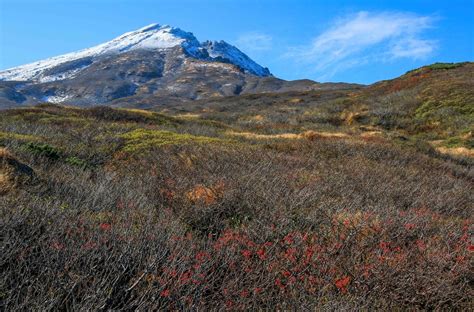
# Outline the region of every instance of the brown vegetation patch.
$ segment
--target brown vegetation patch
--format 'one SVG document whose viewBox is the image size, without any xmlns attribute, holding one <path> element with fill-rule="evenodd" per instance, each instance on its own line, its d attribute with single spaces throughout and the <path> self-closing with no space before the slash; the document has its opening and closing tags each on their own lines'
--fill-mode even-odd
<svg viewBox="0 0 474 312">
<path fill-rule="evenodd" d="M 341 116 L 341 119 L 343 119 L 347 125 L 351 125 L 363 118 L 365 116 L 363 113 L 359 112 L 343 112 Z"/>
<path fill-rule="evenodd" d="M 203 203 L 207 205 L 214 204 L 222 194 L 224 190 L 224 186 L 225 186 L 223 182 L 220 182 L 212 187 L 207 187 L 201 184 L 197 185 L 190 191 L 186 195 L 189 201 L 193 203 Z"/>
<path fill-rule="evenodd" d="M 23 164 L 18 161 L 4 148 L 0 148 L 0 195 L 3 195 L 11 191 L 20 185 L 28 182 L 32 179 L 33 175 L 33 170 L 28 166 Z"/>
</svg>

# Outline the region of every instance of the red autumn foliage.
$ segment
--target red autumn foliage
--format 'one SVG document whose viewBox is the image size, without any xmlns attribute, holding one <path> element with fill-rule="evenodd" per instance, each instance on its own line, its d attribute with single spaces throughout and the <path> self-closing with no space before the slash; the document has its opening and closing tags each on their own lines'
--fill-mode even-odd
<svg viewBox="0 0 474 312">
<path fill-rule="evenodd" d="M 101 230 L 106 231 L 112 230 L 111 229 L 112 227 L 110 223 L 101 223 L 99 226 Z"/>
<path fill-rule="evenodd" d="M 343 293 L 347 292 L 347 287 L 349 284 L 351 280 L 352 279 L 348 276 L 345 276 L 345 277 L 338 279 L 335 282 L 335 286 Z"/>
<path fill-rule="evenodd" d="M 241 253 L 246 259 L 248 259 L 252 256 L 252 252 L 249 250 L 242 250 Z"/>
<path fill-rule="evenodd" d="M 171 293 L 169 289 L 164 289 L 166 290 L 161 291 L 160 296 L 163 297 L 169 297 Z"/>
</svg>

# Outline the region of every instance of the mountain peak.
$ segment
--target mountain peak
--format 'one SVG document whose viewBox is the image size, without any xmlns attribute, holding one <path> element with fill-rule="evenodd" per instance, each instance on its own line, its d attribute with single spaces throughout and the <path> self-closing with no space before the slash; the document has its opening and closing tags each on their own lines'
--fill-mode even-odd
<svg viewBox="0 0 474 312">
<path fill-rule="evenodd" d="M 180 46 L 184 49 L 188 56 L 208 62 L 221 62 L 232 63 L 247 73 L 259 76 L 270 76 L 270 72 L 252 60 L 246 55 L 235 47 L 222 41 L 206 42 L 200 43 L 192 33 L 169 25 L 162 25 L 154 23 L 133 31 L 125 33 L 108 42 L 86 49 L 70 53 L 25 65 L 5 70 L 0 72 L 0 80 L 32 81 L 41 82 L 46 82 L 67 79 L 71 78 L 91 64 L 101 56 L 126 53 L 135 50 L 165 50 Z M 65 66 L 68 70 L 57 75 L 50 74 L 52 68 L 56 68 L 60 65 L 71 62 L 78 63 L 77 67 Z M 85 61 L 78 61 L 84 59 Z"/>
<path fill-rule="evenodd" d="M 148 25 L 137 30 L 137 31 L 144 32 L 153 30 L 158 29 L 164 27 L 171 27 L 168 25 L 163 25 L 163 26 L 157 23 L 153 23 L 149 25 Z"/>
<path fill-rule="evenodd" d="M 174 47 L 182 44 L 186 42 L 192 45 L 199 45 L 199 43 L 192 33 L 183 31 L 179 28 L 172 27 L 168 25 L 152 24 L 131 32 L 128 32 L 104 44 L 95 47 L 101 54 L 111 52 L 124 52 L 136 49 L 164 49 Z"/>
</svg>

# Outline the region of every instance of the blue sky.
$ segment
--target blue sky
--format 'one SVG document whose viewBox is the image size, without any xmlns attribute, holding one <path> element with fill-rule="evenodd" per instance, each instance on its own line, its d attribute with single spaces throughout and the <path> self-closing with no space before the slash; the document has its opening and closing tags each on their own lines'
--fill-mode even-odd
<svg viewBox="0 0 474 312">
<path fill-rule="evenodd" d="M 340 81 L 366 83 L 393 78 L 413 68 L 436 62 L 474 61 L 474 0 L 348 1 L 335 0 L 327 1 L 305 0 L 166 0 L 0 0 L 0 70 L 96 45 L 124 33 L 152 23 L 168 24 L 193 32 L 199 40 L 224 40 L 237 46 L 260 64 L 268 67 L 274 75 L 286 79 L 298 79 L 307 78 L 319 81 Z"/>
</svg>

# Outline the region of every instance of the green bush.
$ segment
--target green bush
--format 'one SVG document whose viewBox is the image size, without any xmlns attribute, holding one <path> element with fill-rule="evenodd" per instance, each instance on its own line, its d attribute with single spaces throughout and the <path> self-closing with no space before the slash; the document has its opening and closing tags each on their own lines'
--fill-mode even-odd
<svg viewBox="0 0 474 312">
<path fill-rule="evenodd" d="M 426 67 L 432 70 L 436 70 L 451 69 L 458 68 L 456 67 L 460 67 L 465 63 L 435 63 Z"/>
<path fill-rule="evenodd" d="M 62 157 L 61 156 L 61 152 L 52 146 L 49 145 L 45 143 L 39 143 L 29 142 L 24 145 L 26 150 L 34 154 L 32 155 L 45 157 L 53 160 L 57 160 Z"/>
</svg>

